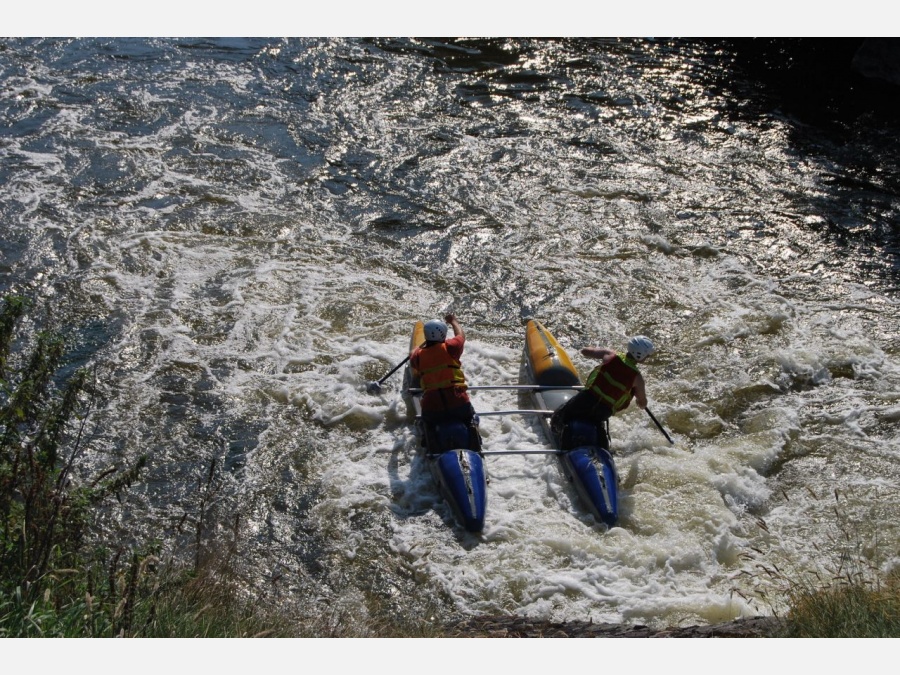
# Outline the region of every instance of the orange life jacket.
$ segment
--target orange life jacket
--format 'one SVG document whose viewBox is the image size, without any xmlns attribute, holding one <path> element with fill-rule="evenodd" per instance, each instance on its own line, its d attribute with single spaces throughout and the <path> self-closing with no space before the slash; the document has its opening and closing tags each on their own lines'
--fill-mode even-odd
<svg viewBox="0 0 900 675">
<path fill-rule="evenodd" d="M 458 386 L 465 387 L 466 383 L 460 363 L 448 353 L 445 343 L 436 343 L 416 350 L 411 359 L 413 366 L 420 376 L 420 384 L 423 390 L 427 391 L 437 389 L 443 389 Z"/>
<path fill-rule="evenodd" d="M 627 356 L 617 354 L 610 361 L 595 368 L 589 375 L 586 382 L 586 388 L 596 395 L 601 401 L 610 406 L 614 413 L 627 408 L 634 394 L 633 387 L 639 373 L 635 361 Z"/>
</svg>

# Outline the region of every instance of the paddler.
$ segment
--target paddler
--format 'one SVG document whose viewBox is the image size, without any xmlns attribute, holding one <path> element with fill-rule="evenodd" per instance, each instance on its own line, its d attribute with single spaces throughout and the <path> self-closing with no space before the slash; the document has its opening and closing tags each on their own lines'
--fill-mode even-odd
<svg viewBox="0 0 900 675">
<path fill-rule="evenodd" d="M 580 353 L 587 358 L 600 359 L 601 363 L 591 371 L 585 383 L 585 388 L 555 411 L 550 421 L 551 428 L 559 437 L 563 433 L 566 425 L 571 419 L 580 418 L 587 419 L 595 424 L 599 430 L 603 430 L 604 425 L 611 416 L 627 408 L 634 398 L 639 408 L 646 409 L 647 401 L 644 378 L 636 367 L 656 350 L 652 342 L 647 336 L 638 335 L 629 339 L 625 353 L 621 354 L 604 347 L 584 347 Z"/>
<path fill-rule="evenodd" d="M 475 412 L 470 401 L 460 361 L 464 348 L 466 334 L 454 314 L 450 313 L 444 317 L 444 321 L 432 320 L 424 324 L 425 344 L 413 350 L 410 361 L 414 374 L 419 377 L 423 393 L 421 401 L 423 420 L 430 426 L 445 420 L 458 420 L 473 428 Z M 448 324 L 455 335 L 447 339 Z"/>
</svg>

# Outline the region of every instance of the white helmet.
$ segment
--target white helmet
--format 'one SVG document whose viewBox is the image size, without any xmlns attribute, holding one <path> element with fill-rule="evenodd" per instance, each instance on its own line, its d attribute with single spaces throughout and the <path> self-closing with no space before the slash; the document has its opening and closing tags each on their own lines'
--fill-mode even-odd
<svg viewBox="0 0 900 675">
<path fill-rule="evenodd" d="M 627 344 L 627 351 L 635 360 L 639 362 L 644 360 L 654 352 L 655 348 L 651 340 L 645 336 L 638 335 L 630 338 Z"/>
<path fill-rule="evenodd" d="M 444 342 L 446 338 L 448 327 L 444 322 L 437 320 L 431 320 L 424 324 L 424 331 L 425 339 L 430 342 Z"/>
</svg>

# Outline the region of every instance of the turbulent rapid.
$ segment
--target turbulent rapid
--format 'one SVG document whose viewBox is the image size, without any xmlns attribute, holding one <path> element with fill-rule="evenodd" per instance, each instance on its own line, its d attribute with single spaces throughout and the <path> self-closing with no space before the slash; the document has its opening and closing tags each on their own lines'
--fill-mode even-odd
<svg viewBox="0 0 900 675">
<path fill-rule="evenodd" d="M 0 204 L 3 233 L 0 291 L 28 295 L 71 333 L 70 365 L 91 367 L 100 385 L 84 476 L 148 456 L 144 478 L 107 519 L 129 539 L 168 541 L 173 556 L 229 551 L 251 597 L 316 615 L 361 616 L 389 611 L 429 620 L 484 614 L 670 626 L 781 612 L 789 581 L 864 570 L 885 575 L 900 565 L 900 378 L 898 330 L 898 146 L 896 130 L 866 116 L 818 127 L 795 117 L 721 45 L 674 40 L 374 40 L 8 39 L 0 42 Z M 555 334 L 585 376 L 593 365 L 578 350 L 592 344 L 621 349 L 630 334 L 650 335 L 659 351 L 643 368 L 651 410 L 673 437 L 673 446 L 637 408 L 612 418 L 610 431 L 622 484 L 620 525 L 608 530 L 585 512 L 552 455 L 491 455 L 488 515 L 482 536 L 460 530 L 421 458 L 397 372 L 378 394 L 365 390 L 406 356 L 413 323 L 455 312 L 469 335 L 462 364 L 472 386 L 519 382 L 526 319 L 536 317 Z M 548 448 L 534 418 L 483 416 L 484 450 Z M 472 392 L 478 412 L 524 407 L 514 391 Z"/>
</svg>

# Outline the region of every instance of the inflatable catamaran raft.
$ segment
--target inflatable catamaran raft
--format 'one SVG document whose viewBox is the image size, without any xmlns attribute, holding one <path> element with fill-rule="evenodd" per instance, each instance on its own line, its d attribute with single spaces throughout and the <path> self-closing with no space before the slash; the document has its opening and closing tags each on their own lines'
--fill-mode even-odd
<svg viewBox="0 0 900 675">
<path fill-rule="evenodd" d="M 465 529 L 470 532 L 481 532 L 484 526 L 487 503 L 487 477 L 477 429 L 456 420 L 439 423 L 427 429 L 421 417 L 422 411 L 421 402 L 422 394 L 419 380 L 408 363 L 405 371 L 404 392 L 414 411 L 417 428 L 425 446 L 425 457 L 433 477 L 440 491 Z M 419 346 L 425 343 L 424 324 L 419 320 L 414 327 L 409 346 L 409 355 Z"/>
<path fill-rule="evenodd" d="M 601 521 L 612 528 L 618 520 L 618 476 L 614 460 L 607 446 L 607 433 L 588 419 L 572 419 L 558 434 L 550 427 L 549 416 L 542 416 L 541 420 L 546 434 L 557 450 L 566 477 L 572 482 L 585 506 Z M 538 320 L 528 320 L 526 327 L 525 345 L 523 358 L 527 383 L 544 387 L 572 387 L 564 388 L 535 389 L 530 392 L 537 408 L 546 411 L 555 411 L 573 396 L 582 383 L 568 355 L 550 332 Z"/>
<path fill-rule="evenodd" d="M 452 508 L 458 520 L 467 531 L 477 533 L 483 530 L 486 515 L 488 474 L 485 465 L 485 455 L 542 453 L 558 455 L 565 475 L 574 486 L 583 504 L 599 520 L 611 528 L 618 521 L 618 477 L 614 461 L 607 447 L 607 434 L 588 419 L 573 419 L 557 434 L 549 425 L 550 415 L 583 387 L 576 370 L 565 350 L 539 321 L 529 319 L 526 328 L 523 368 L 526 381 L 518 385 L 478 386 L 468 389 L 506 389 L 529 392 L 535 409 L 479 412 L 479 416 L 517 414 L 538 416 L 554 449 L 546 451 L 511 450 L 482 452 L 477 427 L 469 427 L 460 421 L 448 421 L 426 428 L 421 416 L 422 388 L 410 365 L 405 366 L 404 395 L 414 414 L 416 426 L 423 443 L 429 468 L 442 495 Z M 409 345 L 409 355 L 424 342 L 424 324 L 420 321 L 415 324 Z"/>
</svg>

